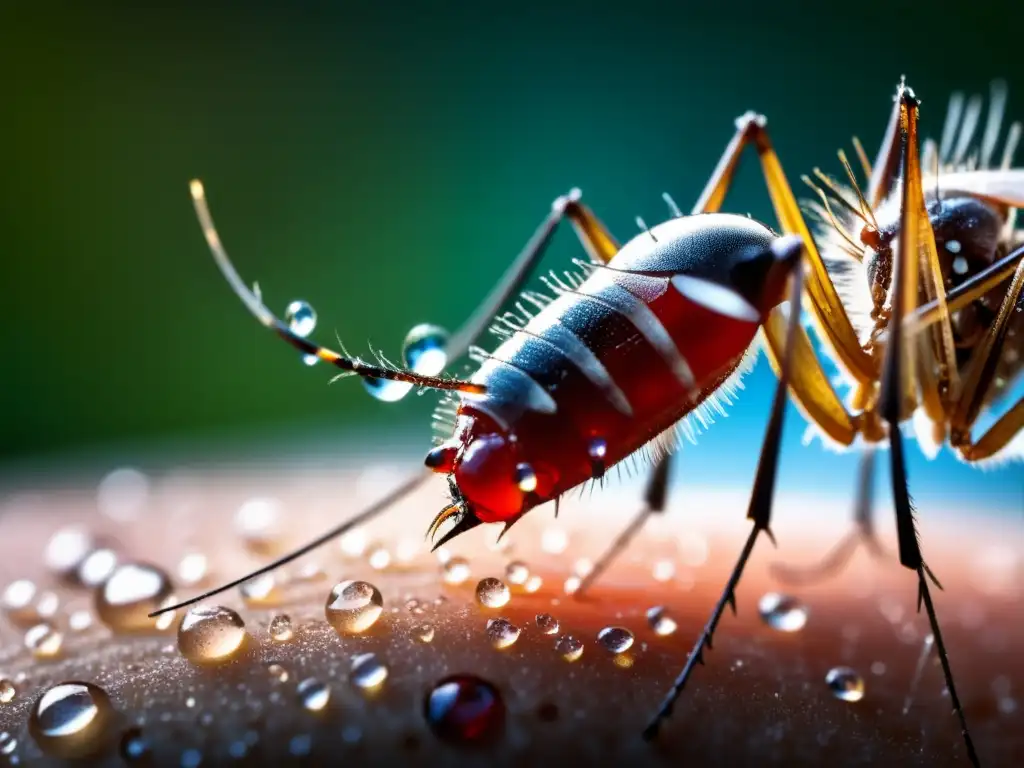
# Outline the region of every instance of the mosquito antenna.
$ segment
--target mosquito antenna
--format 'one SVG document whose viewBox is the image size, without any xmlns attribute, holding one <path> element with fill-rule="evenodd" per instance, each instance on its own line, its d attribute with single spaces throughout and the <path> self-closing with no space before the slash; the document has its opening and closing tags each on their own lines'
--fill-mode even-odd
<svg viewBox="0 0 1024 768">
<path fill-rule="evenodd" d="M 669 208 L 674 218 L 679 218 L 683 216 L 682 211 L 668 192 L 663 192 L 662 197 Z"/>
<path fill-rule="evenodd" d="M 828 197 L 822 189 L 813 183 L 811 179 L 804 174 L 801 178 L 805 183 L 818 194 L 824 206 L 824 208 L 832 224 L 836 231 L 848 245 L 857 253 L 857 246 L 849 232 L 845 228 L 838 220 L 834 214 L 828 201 Z M 848 201 L 843 200 L 844 205 L 849 209 L 853 210 Z"/>
<path fill-rule="evenodd" d="M 444 390 L 454 390 L 470 393 L 480 393 L 484 391 L 482 385 L 460 380 L 420 375 L 412 371 L 398 370 L 369 365 L 357 358 L 348 357 L 321 346 L 294 332 L 271 312 L 263 302 L 258 290 L 250 290 L 240 277 L 223 246 L 211 216 L 202 183 L 196 179 L 189 184 L 195 210 L 211 253 L 222 273 L 235 293 L 259 322 L 273 331 L 285 341 L 302 352 L 349 372 L 366 377 L 404 382 L 418 386 Z"/>
<path fill-rule="evenodd" d="M 357 526 L 367 522 L 421 486 L 434 473 L 428 472 L 412 477 L 366 509 L 304 545 L 270 563 L 234 580 L 214 588 L 188 600 L 164 607 L 150 614 L 151 618 L 186 607 L 229 590 L 259 576 L 266 574 L 303 556 Z"/>
<path fill-rule="evenodd" d="M 641 216 L 636 216 L 636 222 L 639 228 L 643 231 L 650 235 L 654 242 L 658 242 L 657 238 L 646 224 Z"/>
</svg>

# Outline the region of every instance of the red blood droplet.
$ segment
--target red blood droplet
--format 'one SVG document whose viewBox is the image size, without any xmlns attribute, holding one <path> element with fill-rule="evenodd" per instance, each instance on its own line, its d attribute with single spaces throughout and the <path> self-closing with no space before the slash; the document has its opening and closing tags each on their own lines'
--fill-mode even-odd
<svg viewBox="0 0 1024 768">
<path fill-rule="evenodd" d="M 438 737 L 447 741 L 466 743 L 485 741 L 499 734 L 503 728 L 505 719 L 505 706 L 497 688 L 490 683 L 472 675 L 453 675 L 440 681 L 427 694 L 424 704 L 424 713 L 428 723 Z"/>
</svg>

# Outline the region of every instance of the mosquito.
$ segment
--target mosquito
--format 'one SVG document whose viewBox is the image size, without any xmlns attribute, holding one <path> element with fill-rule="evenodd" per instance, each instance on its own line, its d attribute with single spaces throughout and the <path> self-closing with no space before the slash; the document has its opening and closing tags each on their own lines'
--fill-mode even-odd
<svg viewBox="0 0 1024 768">
<path fill-rule="evenodd" d="M 1014 209 L 1024 206 L 1024 172 L 1010 168 L 1022 126 L 1011 127 L 1000 164 L 991 165 L 1001 126 L 1005 89 L 994 85 L 993 109 L 978 152 L 971 151 L 981 105 L 954 101 L 941 147 L 918 137 L 920 102 L 901 80 L 884 139 L 873 164 L 855 138 L 854 147 L 867 182 L 863 190 L 842 150 L 847 186 L 818 171 L 806 180 L 820 198 L 811 211 L 823 222 L 816 242 L 771 143 L 764 115 L 746 112 L 689 216 L 664 194 L 672 217 L 650 228 L 639 218 L 640 233 L 622 246 L 574 191 L 555 200 L 546 218 L 478 309 L 444 346 L 446 361 L 469 357 L 478 365 L 466 379 L 396 367 L 381 356 L 373 363 L 319 346 L 280 321 L 239 277 L 220 241 L 200 181 L 191 182 L 192 200 L 212 255 L 231 287 L 257 319 L 300 352 L 364 379 L 445 391 L 438 413 L 448 432 L 425 457 L 427 471 L 411 478 L 369 507 L 305 545 L 256 571 L 158 613 L 188 606 L 279 567 L 379 515 L 439 472 L 447 477 L 452 498 L 427 529 L 435 548 L 484 523 L 503 523 L 502 534 L 532 509 L 596 478 L 645 447 L 656 447 L 643 504 L 576 592 L 583 595 L 651 515 L 664 511 L 677 425 L 733 385 L 762 345 L 778 377 L 747 512 L 751 529 L 720 598 L 683 668 L 643 733 L 653 740 L 705 653 L 727 605 L 735 609 L 734 591 L 761 533 L 772 540 L 772 509 L 787 395 L 814 427 L 840 446 L 864 442 L 857 532 L 870 541 L 871 445 L 888 443 L 900 563 L 914 573 L 970 762 L 979 765 L 944 644 L 929 585 L 940 586 L 923 557 L 909 492 L 901 422 L 926 423 L 932 442 L 947 442 L 969 463 L 996 457 L 1024 427 L 1024 399 L 977 437 L 971 427 L 1009 375 L 1020 371 L 1021 336 L 1011 326 L 1024 290 L 1024 239 L 1013 229 Z M 742 152 L 750 145 L 756 150 L 781 233 L 748 217 L 720 212 Z M 569 219 L 588 258 L 577 260 L 578 272 L 542 277 L 547 291 L 524 291 L 561 222 Z M 809 310 L 814 332 L 854 386 L 848 404 L 836 393 L 801 318 L 801 307 Z M 502 341 L 492 352 L 474 345 L 489 327 Z M 516 312 L 497 313 L 521 293 Z M 930 160 L 936 170 L 927 177 L 922 168 Z"/>
</svg>

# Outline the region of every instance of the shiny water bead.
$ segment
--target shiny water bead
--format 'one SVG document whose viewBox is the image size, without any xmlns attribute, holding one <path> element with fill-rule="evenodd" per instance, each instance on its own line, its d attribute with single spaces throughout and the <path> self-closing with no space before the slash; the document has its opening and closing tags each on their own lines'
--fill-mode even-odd
<svg viewBox="0 0 1024 768">
<path fill-rule="evenodd" d="M 101 514 L 108 518 L 117 522 L 128 522 L 136 519 L 149 502 L 150 492 L 150 481 L 144 473 L 135 468 L 125 467 L 113 470 L 101 481 L 97 489 L 97 505 Z"/>
<path fill-rule="evenodd" d="M 17 748 L 18 742 L 15 736 L 6 731 L 0 731 L 0 756 L 4 756 L 13 755 Z"/>
<path fill-rule="evenodd" d="M 51 536 L 45 548 L 43 558 L 45 567 L 57 576 L 64 578 L 70 578 L 75 577 L 79 566 L 96 546 L 94 537 L 84 528 L 73 526 L 59 530 Z"/>
<path fill-rule="evenodd" d="M 529 578 L 530 574 L 528 566 L 521 561 L 512 561 L 506 566 L 505 573 L 506 581 L 510 584 L 523 587 Z"/>
<path fill-rule="evenodd" d="M 388 676 L 388 668 L 373 652 L 354 655 L 351 662 L 350 679 L 357 687 L 366 690 L 371 690 L 380 686 Z"/>
<path fill-rule="evenodd" d="M 632 647 L 634 640 L 633 634 L 627 629 L 622 627 L 610 626 L 602 629 L 598 634 L 598 640 L 605 649 L 614 654 L 621 654 L 628 650 Z"/>
<path fill-rule="evenodd" d="M 77 580 L 84 586 L 92 588 L 101 586 L 115 571 L 119 561 L 118 555 L 114 550 L 107 548 L 99 548 L 90 552 L 80 564 L 77 570 Z"/>
<path fill-rule="evenodd" d="M 242 649 L 247 637 L 244 621 L 234 610 L 221 606 L 194 606 L 188 610 L 182 619 L 178 629 L 177 638 L 179 650 L 186 659 L 196 664 L 217 664 L 231 659 Z"/>
<path fill-rule="evenodd" d="M 299 683 L 296 689 L 299 700 L 303 707 L 309 711 L 321 711 L 329 704 L 331 690 L 329 685 L 315 678 L 307 678 Z"/>
<path fill-rule="evenodd" d="M 267 665 L 267 671 L 270 676 L 279 683 L 283 683 L 288 681 L 290 677 L 288 670 L 280 664 L 276 663 L 271 663 Z"/>
<path fill-rule="evenodd" d="M 56 685 L 43 692 L 35 702 L 30 713 L 28 726 L 31 736 L 47 755 L 65 758 L 79 758 L 92 756 L 106 746 L 107 731 L 114 714 L 109 698 L 104 690 L 89 682 L 67 681 Z"/>
<path fill-rule="evenodd" d="M 548 634 L 549 635 L 557 633 L 559 629 L 559 623 L 557 619 L 551 615 L 546 613 L 542 613 L 537 615 L 535 619 L 538 629 L 544 634 Z"/>
<path fill-rule="evenodd" d="M 434 628 L 430 625 L 425 624 L 423 625 L 419 625 L 413 628 L 412 633 L 413 637 L 419 642 L 424 643 L 429 643 L 433 641 L 435 634 Z"/>
<path fill-rule="evenodd" d="M 268 626 L 268 632 L 270 636 L 275 642 L 282 643 L 288 642 L 292 639 L 294 634 L 292 620 L 287 614 L 279 614 L 272 617 Z"/>
<path fill-rule="evenodd" d="M 541 547 L 544 552 L 550 554 L 561 554 L 565 552 L 568 546 L 568 535 L 563 529 L 555 527 L 546 529 L 542 534 L 541 541 Z"/>
<path fill-rule="evenodd" d="M 420 324 L 413 327 L 407 334 L 403 344 L 402 355 L 407 367 L 419 374 L 429 376 L 437 376 L 443 372 L 448 362 L 448 356 L 445 348 L 449 339 L 448 331 L 438 326 L 429 324 Z"/>
<path fill-rule="evenodd" d="M 661 606 L 656 606 L 649 609 L 646 614 L 649 626 L 658 636 L 666 636 L 674 633 L 677 628 L 677 624 L 674 619 L 667 615 L 665 608 Z"/>
<path fill-rule="evenodd" d="M 60 600 L 57 594 L 52 591 L 47 591 L 39 594 L 35 604 L 35 609 L 38 616 L 45 621 L 51 621 L 57 614 L 60 607 Z"/>
<path fill-rule="evenodd" d="M 208 571 L 208 558 L 201 552 L 193 551 L 185 554 L 179 561 L 177 569 L 177 575 L 180 583 L 187 586 L 193 586 L 199 584 L 206 578 Z"/>
<path fill-rule="evenodd" d="M 541 588 L 543 581 L 539 575 L 534 574 L 529 576 L 523 586 L 524 591 L 530 594 L 536 593 Z"/>
<path fill-rule="evenodd" d="M 391 555 L 388 549 L 381 545 L 376 545 L 371 550 L 367 559 L 371 568 L 378 571 L 385 570 L 391 563 Z"/>
<path fill-rule="evenodd" d="M 489 641 L 494 648 L 499 649 L 504 649 L 514 644 L 521 634 L 521 630 L 505 618 L 489 619 L 486 626 L 486 634 Z"/>
<path fill-rule="evenodd" d="M 573 662 L 577 660 L 582 656 L 584 648 L 583 642 L 571 635 L 563 635 L 556 640 L 555 645 L 555 650 L 566 661 Z"/>
<path fill-rule="evenodd" d="M 538 479 L 535 471 L 531 465 L 527 463 L 521 463 L 516 466 L 515 471 L 514 478 L 519 490 L 525 493 L 531 493 L 537 490 L 538 484 Z"/>
<path fill-rule="evenodd" d="M 283 527 L 283 509 L 279 500 L 268 497 L 256 497 L 247 500 L 236 511 L 234 522 L 235 528 L 244 545 L 256 552 L 263 553 L 274 549 L 279 543 Z"/>
<path fill-rule="evenodd" d="M 656 560 L 652 569 L 652 575 L 656 582 L 668 582 L 674 578 L 676 570 L 675 564 L 671 560 L 665 559 Z"/>
<path fill-rule="evenodd" d="M 12 702 L 15 698 L 17 694 L 17 690 L 13 681 L 4 677 L 0 677 L 0 704 L 6 704 Z"/>
<path fill-rule="evenodd" d="M 285 309 L 285 320 L 294 335 L 302 337 L 307 337 L 316 329 L 317 317 L 314 309 L 308 302 L 301 300 L 293 300 Z"/>
<path fill-rule="evenodd" d="M 375 586 L 363 581 L 345 581 L 334 586 L 327 600 L 325 608 L 326 618 L 339 634 L 351 634 L 364 632 L 376 622 L 383 611 L 383 600 L 380 592 Z"/>
<path fill-rule="evenodd" d="M 362 377 L 363 385 L 367 392 L 376 399 L 385 402 L 395 402 L 400 400 L 406 396 L 412 389 L 413 385 L 407 382 L 395 381 L 387 379 L 381 379 L 370 377 Z"/>
<path fill-rule="evenodd" d="M 488 577 L 481 580 L 478 584 L 475 591 L 477 602 L 481 605 L 490 608 L 497 608 L 502 607 L 508 603 L 510 598 L 510 592 L 507 586 L 499 579 L 492 577 Z"/>
<path fill-rule="evenodd" d="M 155 630 L 168 627 L 174 615 L 166 614 L 156 619 L 149 618 L 148 614 L 160 609 L 173 600 L 173 587 L 167 574 L 156 566 L 143 563 L 126 563 L 118 566 L 110 576 L 97 591 L 95 597 L 96 613 L 104 624 L 118 632 L 138 632 Z"/>
<path fill-rule="evenodd" d="M 449 584 L 456 585 L 464 583 L 470 577 L 470 570 L 468 562 L 465 558 L 458 556 L 452 556 L 444 564 L 442 569 L 444 581 Z"/>
<path fill-rule="evenodd" d="M 240 594 L 248 607 L 264 607 L 278 604 L 283 598 L 283 589 L 276 575 L 272 572 L 260 575 L 241 584 L 239 588 Z"/>
<path fill-rule="evenodd" d="M 83 632 L 91 628 L 94 622 L 94 614 L 89 610 L 82 609 L 73 611 L 68 618 L 68 627 L 73 632 Z"/>
<path fill-rule="evenodd" d="M 63 644 L 63 634 L 51 625 L 47 623 L 41 623 L 27 630 L 24 636 L 24 646 L 39 660 L 57 657 L 61 652 Z"/>
<path fill-rule="evenodd" d="M 865 687 L 863 678 L 854 670 L 848 667 L 833 667 L 826 675 L 825 682 L 836 698 L 849 702 L 858 702 L 864 697 Z"/>
<path fill-rule="evenodd" d="M 0 606 L 10 622 L 18 626 L 31 626 L 38 622 L 40 618 L 36 609 L 37 588 L 34 582 L 26 579 L 19 579 L 7 585 L 0 599 Z"/>
<path fill-rule="evenodd" d="M 808 610 L 806 606 L 796 599 L 787 595 L 773 592 L 768 592 L 760 599 L 758 605 L 759 614 L 764 622 L 774 629 L 785 632 L 797 632 L 805 626 L 808 616 Z"/>
<path fill-rule="evenodd" d="M 474 675 L 455 675 L 441 680 L 427 693 L 424 703 L 424 716 L 430 728 L 439 739 L 454 743 L 476 743 L 490 741 L 502 733 L 505 722 L 505 705 L 498 689 L 490 683 Z"/>
</svg>

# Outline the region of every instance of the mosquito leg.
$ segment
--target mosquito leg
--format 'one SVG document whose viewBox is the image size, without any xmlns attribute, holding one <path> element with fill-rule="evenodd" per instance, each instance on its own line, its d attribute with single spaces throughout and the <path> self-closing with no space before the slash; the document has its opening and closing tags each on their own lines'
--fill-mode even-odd
<svg viewBox="0 0 1024 768">
<path fill-rule="evenodd" d="M 703 654 L 705 647 L 711 651 L 713 635 L 727 604 L 735 611 L 735 591 L 759 534 L 764 532 L 774 541 L 770 528 L 771 514 L 784 420 L 791 355 L 783 355 L 781 370 L 762 447 L 747 515 L 753 526 L 721 596 L 684 666 L 659 708 L 643 732 L 644 739 L 654 739 L 663 721 L 670 716 L 675 703 L 684 689 L 696 665 L 704 663 Z M 800 325 L 800 300 L 802 288 L 802 258 L 797 258 L 793 271 L 788 340 L 790 350 Z"/>
<path fill-rule="evenodd" d="M 773 574 L 782 582 L 802 585 L 816 583 L 836 575 L 844 569 L 859 545 L 863 544 L 874 557 L 882 557 L 886 554 L 876 535 L 873 511 L 873 491 L 875 460 L 875 450 L 869 447 L 861 454 L 854 509 L 854 527 L 829 552 L 820 562 L 812 566 L 803 568 L 776 564 L 772 566 Z"/>
<path fill-rule="evenodd" d="M 893 306 L 879 392 L 878 413 L 888 425 L 892 489 L 894 500 L 900 564 L 917 573 L 918 589 L 918 608 L 925 608 L 953 708 L 959 720 L 968 758 L 976 768 L 980 765 L 957 691 L 930 590 L 929 580 L 940 586 L 923 559 L 918 536 L 914 509 L 909 492 L 903 440 L 899 427 L 904 412 L 907 383 L 912 377 L 903 375 L 906 364 L 902 323 L 905 316 L 914 310 L 917 294 L 917 259 L 903 256 L 919 253 L 917 214 L 922 190 L 919 182 L 904 184 L 902 190 L 902 217 L 899 249 L 894 271 Z M 920 179 L 916 124 L 918 103 L 910 90 L 901 87 L 898 96 L 903 144 L 903 179 Z"/>
<path fill-rule="evenodd" d="M 620 553 L 624 551 L 652 514 L 664 512 L 666 504 L 668 482 L 673 453 L 666 453 L 655 462 L 645 491 L 643 506 L 628 525 L 619 533 L 608 548 L 597 561 L 592 569 L 582 580 L 572 596 L 579 600 L 611 564 Z"/>
</svg>

